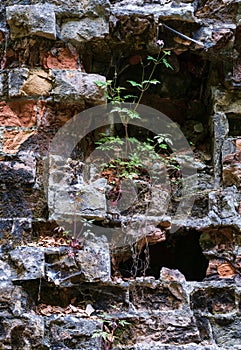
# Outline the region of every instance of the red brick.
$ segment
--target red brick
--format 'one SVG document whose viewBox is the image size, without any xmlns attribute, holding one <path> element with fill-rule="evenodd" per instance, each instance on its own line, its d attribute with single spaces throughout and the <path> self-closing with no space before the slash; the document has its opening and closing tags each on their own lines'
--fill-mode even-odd
<svg viewBox="0 0 241 350">
<path fill-rule="evenodd" d="M 36 102 L 31 100 L 27 101 L 22 101 L 6 102 L 4 101 L 0 102 L 0 126 L 15 126 L 30 127 L 35 125 L 36 123 Z"/>
<path fill-rule="evenodd" d="M 78 63 L 77 65 L 78 56 L 77 52 L 73 53 L 71 53 L 69 49 L 65 48 L 59 48 L 61 49 L 56 49 L 56 54 L 54 55 L 50 52 L 41 55 L 41 61 L 44 68 L 69 69 L 78 69 Z"/>
</svg>

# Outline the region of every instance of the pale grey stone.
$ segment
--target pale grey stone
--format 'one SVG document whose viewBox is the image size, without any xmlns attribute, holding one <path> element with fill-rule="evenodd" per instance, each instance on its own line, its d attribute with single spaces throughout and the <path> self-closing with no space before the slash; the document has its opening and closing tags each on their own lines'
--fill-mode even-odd
<svg viewBox="0 0 241 350">
<path fill-rule="evenodd" d="M 20 38 L 26 36 L 34 35 L 50 39 L 56 39 L 56 20 L 54 11 L 52 7 L 48 5 L 42 5 L 38 4 L 36 5 L 16 5 L 10 6 L 6 8 L 7 21 L 10 27 L 11 38 L 13 39 Z"/>
<path fill-rule="evenodd" d="M 70 21 L 64 24 L 63 25 L 61 31 L 61 36 L 63 40 L 68 41 L 72 41 L 78 43 L 89 41 L 93 39 L 104 39 L 105 35 L 109 34 L 109 23 L 105 19 L 101 17 L 93 19 L 87 17 L 82 19 L 78 21 Z"/>
<path fill-rule="evenodd" d="M 86 240 L 83 250 L 79 250 L 76 256 L 76 260 L 79 266 L 86 282 L 94 282 L 101 281 L 105 282 L 111 279 L 110 275 L 111 275 L 109 247 L 107 242 L 100 239 L 95 242 L 91 240 Z"/>
<path fill-rule="evenodd" d="M 57 16 L 61 17 L 66 19 L 66 17 L 73 18 L 79 18 L 89 16 L 93 18 L 100 17 L 104 17 L 108 18 L 110 11 L 110 2 L 107 0 L 83 0 L 78 2 L 75 0 L 48 0 L 48 3 L 54 6 L 54 10 Z"/>
<path fill-rule="evenodd" d="M 233 138 L 227 138 L 229 139 L 225 139 L 223 143 L 222 152 L 222 161 L 224 161 L 224 159 L 227 155 L 234 154 L 236 150 L 235 141 L 235 139 Z"/>
<path fill-rule="evenodd" d="M 76 194 L 70 186 L 65 188 L 64 192 L 62 188 L 56 187 L 49 187 L 48 191 L 49 205 L 51 213 L 51 219 L 64 220 L 73 222 L 74 218 L 74 213 L 76 209 L 76 219 L 78 222 L 81 221 L 81 217 L 86 217 L 100 219 L 104 219 L 106 214 L 106 202 L 105 193 L 102 192 L 89 185 L 84 184 L 80 185 L 78 190 Z M 74 198 L 70 195 L 72 193 L 78 197 L 78 200 L 75 202 Z"/>
<path fill-rule="evenodd" d="M 33 247 L 25 246 L 17 246 L 14 250 L 10 251 L 10 257 L 16 269 L 17 277 L 16 279 L 21 280 L 28 280 L 42 278 L 44 275 L 44 267 L 45 269 L 44 261 L 45 263 L 44 257 L 44 253 L 42 249 Z"/>
<path fill-rule="evenodd" d="M 105 282 L 110 281 L 111 277 L 109 246 L 104 237 L 93 238 L 93 234 L 84 235 L 78 233 L 75 240 L 82 244 L 82 248 L 76 249 L 71 247 L 51 248 L 45 249 L 45 254 L 51 256 L 52 263 L 46 263 L 46 279 L 58 286 L 69 286 L 73 283 L 74 284 L 81 282 Z"/>
<path fill-rule="evenodd" d="M 59 70 L 53 69 L 52 74 L 54 81 L 55 86 L 51 93 L 55 100 L 78 101 L 85 101 L 94 105 L 102 104 L 106 102 L 105 90 L 102 88 L 96 85 L 97 81 L 105 82 L 105 77 L 97 74 L 90 74 L 84 73 L 79 70 Z"/>
<path fill-rule="evenodd" d="M 239 204 L 238 199 L 238 192 L 236 187 L 234 186 L 230 187 L 229 187 L 224 190 L 221 200 L 220 217 L 223 219 L 233 217 L 231 218 L 235 218 L 235 216 L 238 216 L 239 217 L 237 210 Z"/>
</svg>

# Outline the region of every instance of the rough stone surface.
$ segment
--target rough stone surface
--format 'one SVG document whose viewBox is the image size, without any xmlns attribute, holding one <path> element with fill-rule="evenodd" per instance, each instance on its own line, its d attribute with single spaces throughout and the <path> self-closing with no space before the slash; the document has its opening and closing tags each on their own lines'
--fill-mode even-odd
<svg viewBox="0 0 241 350">
<path fill-rule="evenodd" d="M 20 90 L 21 88 L 21 87 L 28 76 L 29 70 L 26 68 L 22 68 L 20 69 L 14 69 L 9 72 L 8 79 L 8 92 L 10 97 L 14 97 L 22 95 L 21 94 Z"/>
<path fill-rule="evenodd" d="M 31 100 L 27 100 L 25 101 L 21 101 L 17 102 L 13 101 L 9 102 L 1 101 L 0 104 L 0 120 L 1 126 L 12 127 L 31 127 L 36 125 L 37 120 L 36 109 L 36 105 L 35 101 Z"/>
<path fill-rule="evenodd" d="M 0 2 L 0 274 L 0 349 L 46 350 L 73 349 L 100 350 L 104 346 L 100 337 L 92 338 L 93 333 L 102 329 L 108 333 L 116 326 L 116 342 L 111 348 L 118 350 L 240 350 L 241 272 L 241 129 L 240 125 L 241 73 L 241 10 L 239 1 L 117 0 L 6 0 Z M 59 156 L 52 160 L 48 191 L 44 191 L 44 163 L 53 138 L 63 125 L 77 114 L 93 106 L 106 103 L 105 88 L 98 86 L 95 81 L 106 82 L 116 77 L 116 85 L 125 88 L 121 93 L 135 95 L 139 92 L 126 81 L 140 82 L 143 63 L 146 67 L 146 78 L 151 71 L 149 56 L 157 57 L 163 39 L 165 50 L 171 50 L 164 64 L 159 65 L 152 76 L 161 83 L 151 85 L 144 95 L 141 102 L 167 115 L 181 128 L 194 154 L 194 159 L 189 169 L 197 172 L 184 184 L 184 176 L 178 166 L 167 170 L 167 184 L 157 189 L 150 182 L 148 171 L 144 180 L 121 180 L 120 196 L 127 197 L 113 201 L 109 192 L 117 189 L 116 183 L 109 183 L 96 164 L 91 164 L 90 158 L 100 134 L 106 132 L 111 135 L 114 128 L 104 126 L 90 133 L 76 145 L 65 165 L 62 158 L 67 150 L 67 142 L 77 135 L 82 124 L 61 140 Z M 130 136 L 140 135 L 141 142 L 153 134 L 131 125 Z M 174 150 L 173 155 L 180 166 L 187 164 L 184 153 Z M 177 212 L 184 198 L 193 201 L 193 208 Z M 125 131 L 119 120 L 114 131 L 123 136 Z M 104 236 L 111 233 L 112 246 L 107 246 Z M 153 164 L 156 172 L 163 171 L 157 164 Z M 102 323 L 103 313 L 110 317 Z M 121 327 L 120 320 L 130 324 Z"/>
<path fill-rule="evenodd" d="M 71 249 L 62 249 L 62 252 L 58 249 L 50 249 L 46 251 L 47 256 L 49 256 L 48 260 L 52 262 L 46 265 L 46 272 L 48 279 L 56 284 L 69 285 L 69 283 L 90 282 L 106 282 L 110 280 L 110 261 L 108 244 L 100 239 L 97 241 L 90 241 L 83 243 L 82 249 L 71 255 Z M 79 235 L 78 239 L 83 242 L 83 237 Z"/>
<path fill-rule="evenodd" d="M 15 5 L 13 6 L 7 7 L 7 20 L 10 27 L 11 38 L 14 39 L 19 38 L 30 35 L 35 35 L 46 38 L 51 39 L 56 39 L 56 25 L 55 14 L 52 7 L 48 6 L 36 5 L 25 6 L 19 5 Z"/>
<path fill-rule="evenodd" d="M 79 43 L 85 42 L 97 38 L 99 39 L 102 38 L 109 33 L 109 23 L 103 18 L 92 19 L 88 18 L 84 18 L 79 21 L 71 21 L 63 24 L 61 31 L 61 36 L 63 40 Z"/>
<path fill-rule="evenodd" d="M 109 249 L 107 242 L 103 242 L 100 237 L 99 241 L 93 242 L 88 242 L 86 246 L 84 246 L 83 250 L 80 250 L 76 256 L 76 261 L 80 268 L 85 280 L 89 282 L 106 281 L 110 280 L 111 274 L 110 268 L 111 268 L 110 262 Z"/>
<path fill-rule="evenodd" d="M 104 90 L 99 88 L 94 82 L 99 81 L 105 82 L 105 78 L 99 75 L 92 74 L 88 75 L 78 70 L 57 70 L 53 69 L 52 74 L 55 86 L 50 93 L 54 96 L 55 100 L 73 101 L 83 100 L 87 102 L 97 104 L 101 104 L 105 102 L 105 97 Z"/>
<path fill-rule="evenodd" d="M 67 48 L 57 48 L 53 49 L 49 52 L 41 55 L 42 62 L 43 68 L 67 69 L 71 70 L 79 68 L 78 67 L 78 55 L 77 50 L 73 52 L 73 50 L 71 46 L 72 52 Z"/>
<path fill-rule="evenodd" d="M 21 246 L 23 247 L 18 247 L 13 250 L 10 254 L 10 257 L 12 261 L 16 267 L 17 279 L 24 280 L 34 279 L 41 278 L 44 276 L 44 255 L 43 251 L 39 249 L 35 249 L 31 247 L 25 247 Z"/>
<path fill-rule="evenodd" d="M 35 131 L 26 130 L 28 131 L 22 130 L 17 131 L 15 130 L 5 130 L 3 136 L 3 152 L 9 154 L 16 154 L 19 150 L 22 144 L 32 136 L 35 134 Z"/>
<path fill-rule="evenodd" d="M 84 350 L 94 349 L 99 349 L 101 345 L 99 338 L 92 338 L 93 333 L 98 329 L 100 329 L 100 324 L 98 321 L 90 320 L 83 319 L 72 316 L 68 316 L 55 319 L 49 321 L 50 335 L 50 344 L 52 344 L 51 348 L 56 346 L 65 349 L 76 349 L 80 348 Z"/>
</svg>

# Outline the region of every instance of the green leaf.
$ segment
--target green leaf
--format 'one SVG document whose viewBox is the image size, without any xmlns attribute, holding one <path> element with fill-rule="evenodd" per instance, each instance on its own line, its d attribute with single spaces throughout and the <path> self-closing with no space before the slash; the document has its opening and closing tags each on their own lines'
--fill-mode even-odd
<svg viewBox="0 0 241 350">
<path fill-rule="evenodd" d="M 116 90 L 118 92 L 122 90 L 126 90 L 126 88 L 124 87 L 117 87 Z"/>
<path fill-rule="evenodd" d="M 126 95 L 122 97 L 125 99 L 134 98 L 132 99 L 138 98 L 138 96 L 132 95 Z"/>
<path fill-rule="evenodd" d="M 142 84 L 136 82 L 131 80 L 127 80 L 127 82 L 128 82 L 134 87 L 142 88 Z"/>
<path fill-rule="evenodd" d="M 157 61 L 158 60 L 153 57 L 148 55 L 147 58 L 147 60 L 150 60 L 156 63 Z"/>
<path fill-rule="evenodd" d="M 143 84 L 155 84 L 155 85 L 160 83 L 160 81 L 156 79 L 151 79 L 153 80 L 145 80 L 144 79 Z"/>
<path fill-rule="evenodd" d="M 174 70 L 174 69 L 165 58 L 163 58 L 163 62 L 166 68 L 170 68 L 170 69 Z"/>
</svg>

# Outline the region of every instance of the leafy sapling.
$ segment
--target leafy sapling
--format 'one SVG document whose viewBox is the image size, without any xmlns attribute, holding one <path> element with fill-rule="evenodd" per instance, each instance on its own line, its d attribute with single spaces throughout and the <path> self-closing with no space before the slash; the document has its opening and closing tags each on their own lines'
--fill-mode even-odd
<svg viewBox="0 0 241 350">
<path fill-rule="evenodd" d="M 173 69 L 166 58 L 171 52 L 163 50 L 164 42 L 158 39 L 157 44 L 160 48 L 159 52 L 156 58 L 151 56 L 147 56 L 146 64 L 140 57 L 141 71 L 141 77 L 140 82 L 132 80 L 127 80 L 131 87 L 135 88 L 138 92 L 138 96 L 128 95 L 124 94 L 126 88 L 117 86 L 117 73 L 115 73 L 114 80 L 107 80 L 105 83 L 97 81 L 96 84 L 106 89 L 106 94 L 108 101 L 114 105 L 109 115 L 116 113 L 119 116 L 125 131 L 125 139 L 122 139 L 113 132 L 110 135 L 102 134 L 100 139 L 96 142 L 97 148 L 103 151 L 110 151 L 119 147 L 120 151 L 115 160 L 110 159 L 109 163 L 105 163 L 102 175 L 112 180 L 114 176 L 116 180 L 114 192 L 119 193 L 121 190 L 121 184 L 119 180 L 124 179 L 133 179 L 141 176 L 146 166 L 143 163 L 142 159 L 157 160 L 161 160 L 170 168 L 177 166 L 173 159 L 171 159 L 168 150 L 172 144 L 171 135 L 165 134 L 157 134 L 153 139 L 147 138 L 146 142 L 140 142 L 136 137 L 130 137 L 128 129 L 130 120 L 141 118 L 137 109 L 140 104 L 144 94 L 152 85 L 156 85 L 161 82 L 153 78 L 155 72 L 158 65 L 163 64 L 169 69 Z M 121 102 L 128 102 L 131 100 L 129 108 L 121 106 Z M 146 69 L 152 65 L 151 71 L 146 78 Z M 117 195 L 113 201 L 116 202 Z M 164 151 L 164 156 L 161 155 Z"/>
</svg>

